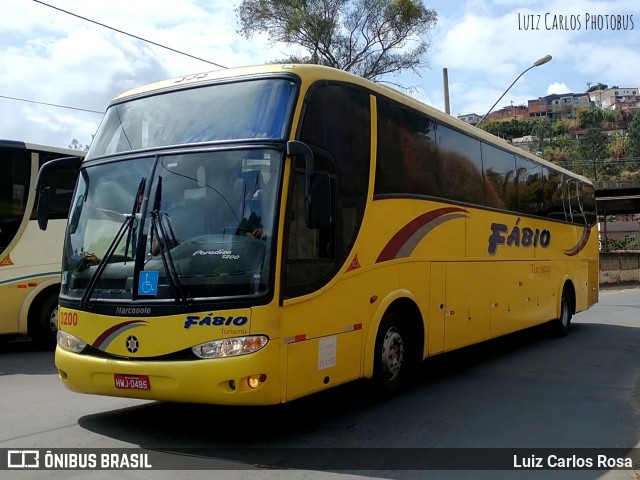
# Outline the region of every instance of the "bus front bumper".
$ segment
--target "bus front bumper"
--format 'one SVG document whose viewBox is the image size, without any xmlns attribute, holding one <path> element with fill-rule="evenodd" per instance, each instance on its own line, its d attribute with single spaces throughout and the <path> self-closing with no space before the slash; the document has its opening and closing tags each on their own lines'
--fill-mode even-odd
<svg viewBox="0 0 640 480">
<path fill-rule="evenodd" d="M 55 363 L 62 382 L 69 390 L 82 393 L 131 398 L 166 401 L 231 405 L 267 405 L 281 402 L 278 346 L 276 342 L 269 342 L 263 349 L 254 353 L 235 357 L 184 361 L 149 361 L 108 359 L 68 352 L 57 346 L 55 354 Z"/>
</svg>

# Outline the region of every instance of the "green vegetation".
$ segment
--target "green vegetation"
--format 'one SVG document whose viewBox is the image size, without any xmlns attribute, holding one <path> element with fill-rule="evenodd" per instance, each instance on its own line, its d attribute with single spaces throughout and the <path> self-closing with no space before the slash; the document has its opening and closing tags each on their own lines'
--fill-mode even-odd
<svg viewBox="0 0 640 480">
<path fill-rule="evenodd" d="M 395 74 L 407 70 L 419 73 L 427 64 L 425 56 L 429 47 L 428 34 L 435 26 L 438 13 L 425 7 L 421 0 L 242 0 L 236 10 L 240 25 L 240 33 L 246 37 L 266 33 L 270 41 L 284 43 L 301 49 L 301 54 L 295 53 L 284 59 L 277 59 L 274 63 L 311 63 L 329 66 L 351 72 L 373 81 L 384 75 Z"/>
<path fill-rule="evenodd" d="M 577 110 L 575 118 L 566 118 L 552 119 L 545 117 L 524 120 L 514 119 L 502 122 L 496 121 L 483 122 L 481 128 L 493 134 L 510 140 L 530 136 L 531 140 L 517 145 L 529 150 L 554 163 L 586 176 L 596 182 L 640 182 L 640 113 L 616 110 L 605 110 L 595 107 Z"/>
</svg>

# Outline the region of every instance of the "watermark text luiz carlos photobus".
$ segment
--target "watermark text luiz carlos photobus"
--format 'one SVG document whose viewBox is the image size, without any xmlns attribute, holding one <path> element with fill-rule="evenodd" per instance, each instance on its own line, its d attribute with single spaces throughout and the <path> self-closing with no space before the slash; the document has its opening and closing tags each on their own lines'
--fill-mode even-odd
<svg viewBox="0 0 640 480">
<path fill-rule="evenodd" d="M 161 449 L 127 448 L 100 449 L 64 448 L 0 449 L 0 470 L 224 470 L 291 469 L 330 471 L 383 470 L 624 470 L 639 469 L 640 449 L 606 448 L 602 449 L 586 448 L 533 449 L 521 448 L 296 448 L 213 448 L 165 448 Z"/>
<path fill-rule="evenodd" d="M 578 30 L 593 31 L 625 31 L 634 30 L 635 26 L 633 15 L 629 14 L 593 14 L 589 13 L 577 14 L 565 14 L 545 13 L 539 14 L 517 13 L 518 30 L 533 31 L 548 30 L 546 31 L 569 30 L 574 31 Z"/>
</svg>

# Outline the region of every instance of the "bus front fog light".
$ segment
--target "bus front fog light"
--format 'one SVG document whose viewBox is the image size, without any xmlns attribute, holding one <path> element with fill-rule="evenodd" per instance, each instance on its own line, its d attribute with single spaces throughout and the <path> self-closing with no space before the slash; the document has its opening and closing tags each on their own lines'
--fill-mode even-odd
<svg viewBox="0 0 640 480">
<path fill-rule="evenodd" d="M 60 348 L 66 351 L 75 353 L 79 353 L 88 345 L 84 342 L 78 338 L 70 334 L 60 330 L 57 330 L 57 343 Z"/>
<path fill-rule="evenodd" d="M 258 388 L 261 384 L 265 382 L 267 378 L 265 374 L 262 374 L 258 375 L 252 375 L 247 378 L 247 382 L 248 386 L 252 389 L 254 389 Z"/>
<path fill-rule="evenodd" d="M 204 343 L 191 348 L 193 353 L 200 358 L 219 358 L 243 355 L 253 353 L 263 348 L 268 342 L 268 337 L 261 335 L 227 338 Z"/>
</svg>

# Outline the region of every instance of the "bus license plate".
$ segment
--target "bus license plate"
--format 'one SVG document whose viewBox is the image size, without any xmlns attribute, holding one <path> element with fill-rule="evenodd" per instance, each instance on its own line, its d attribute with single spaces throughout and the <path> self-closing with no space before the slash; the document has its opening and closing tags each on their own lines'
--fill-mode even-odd
<svg viewBox="0 0 640 480">
<path fill-rule="evenodd" d="M 114 374 L 115 387 L 119 389 L 149 390 L 150 390 L 150 386 L 149 377 L 145 375 L 134 375 Z"/>
</svg>

